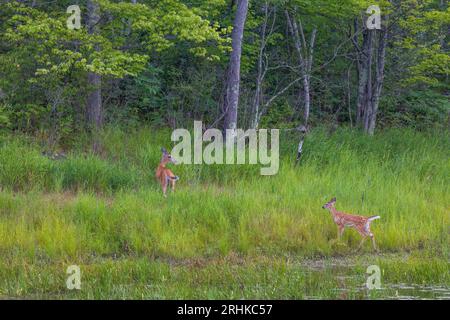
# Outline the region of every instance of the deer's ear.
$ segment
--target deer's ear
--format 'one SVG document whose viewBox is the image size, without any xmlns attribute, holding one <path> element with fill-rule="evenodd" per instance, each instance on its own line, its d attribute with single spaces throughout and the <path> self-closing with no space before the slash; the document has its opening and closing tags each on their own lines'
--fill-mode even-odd
<svg viewBox="0 0 450 320">
<path fill-rule="evenodd" d="M 330 201 L 332 202 L 336 202 L 336 197 L 335 197 Z"/>
<path fill-rule="evenodd" d="M 166 149 L 162 147 L 161 150 L 162 153 L 166 154 L 167 152 L 167 150 Z"/>
</svg>

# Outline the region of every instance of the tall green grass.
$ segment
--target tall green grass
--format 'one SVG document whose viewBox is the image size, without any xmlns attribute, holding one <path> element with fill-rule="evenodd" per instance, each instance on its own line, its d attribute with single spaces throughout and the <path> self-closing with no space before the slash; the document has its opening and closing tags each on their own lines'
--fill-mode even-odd
<svg viewBox="0 0 450 320">
<path fill-rule="evenodd" d="M 242 257 L 328 257 L 352 254 L 359 241 L 359 234 L 347 229 L 341 242 L 336 241 L 337 231 L 330 214 L 320 207 L 332 197 L 337 196 L 337 208 L 348 212 L 366 215 L 378 214 L 382 217 L 371 225 L 382 253 L 422 251 L 447 260 L 450 196 L 448 188 L 450 184 L 449 141 L 447 132 L 418 133 L 413 131 L 394 129 L 370 137 L 342 128 L 330 136 L 323 128 L 313 131 L 306 140 L 301 165 L 294 168 L 295 136 L 282 135 L 280 172 L 274 176 L 259 176 L 259 165 L 174 166 L 173 171 L 181 177 L 176 191 L 165 200 L 153 176 L 160 158 L 160 146 L 170 147 L 170 132 L 144 129 L 129 133 L 110 128 L 102 135 L 104 150 L 100 156 L 85 152 L 86 144 L 75 145 L 65 160 L 53 161 L 41 155 L 40 143 L 29 137 L 1 137 L 0 142 L 0 248 L 0 289 L 7 295 L 34 295 L 35 280 L 26 278 L 23 272 L 42 272 L 42 286 L 51 291 L 54 286 L 51 274 L 69 264 L 78 264 L 103 269 L 119 260 L 117 268 L 121 270 L 134 260 L 136 268 L 166 268 L 167 264 L 148 266 L 146 260 L 165 261 L 169 264 L 200 259 L 219 259 L 235 255 Z M 270 292 L 254 290 L 247 292 L 246 297 L 271 297 Z M 12 284 L 10 273 L 23 280 L 22 287 Z M 202 296 L 225 297 L 213 291 L 217 283 Z M 136 296 L 135 288 L 112 294 Z M 286 287 L 286 292 L 271 296 L 298 297 Z M 175 292 L 159 291 L 162 297 L 183 295 Z M 257 266 L 249 266 L 241 272 L 251 274 Z M 201 293 L 185 292 L 187 297 L 198 297 Z M 92 297 L 102 297 L 101 293 L 91 290 Z M 190 272 L 181 266 L 177 272 Z M 299 278 L 299 284 L 311 280 Z M 111 284 L 101 283 L 105 290 Z M 372 252 L 368 243 L 364 250 Z M 321 292 L 319 287 L 309 293 Z M 208 272 L 195 271 L 207 276 Z"/>
</svg>

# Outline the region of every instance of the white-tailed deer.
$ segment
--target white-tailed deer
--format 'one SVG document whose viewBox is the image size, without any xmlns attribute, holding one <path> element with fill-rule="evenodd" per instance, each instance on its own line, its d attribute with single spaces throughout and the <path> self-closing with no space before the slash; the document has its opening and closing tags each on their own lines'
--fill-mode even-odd
<svg viewBox="0 0 450 320">
<path fill-rule="evenodd" d="M 372 221 L 381 218 L 377 214 L 376 216 L 364 217 L 366 216 L 353 215 L 338 211 L 335 207 L 336 198 L 334 198 L 321 207 L 327 209 L 332 213 L 333 219 L 335 223 L 338 227 L 338 238 L 339 240 L 344 231 L 345 227 L 352 227 L 357 230 L 362 237 L 363 238 L 358 248 L 360 249 L 368 236 L 372 239 L 372 243 L 375 250 L 378 251 L 375 243 L 375 239 L 373 234 L 370 229 L 370 224 Z"/>
<path fill-rule="evenodd" d="M 162 154 L 162 158 L 156 171 L 156 177 L 161 185 L 164 197 L 166 197 L 167 188 L 170 182 L 170 184 L 173 192 L 174 190 L 175 192 L 175 182 L 180 179 L 179 178 L 179 177 L 174 175 L 172 171 L 165 166 L 169 163 L 177 164 L 176 163 L 176 162 L 172 157 L 167 151 L 165 148 L 161 148 Z"/>
</svg>

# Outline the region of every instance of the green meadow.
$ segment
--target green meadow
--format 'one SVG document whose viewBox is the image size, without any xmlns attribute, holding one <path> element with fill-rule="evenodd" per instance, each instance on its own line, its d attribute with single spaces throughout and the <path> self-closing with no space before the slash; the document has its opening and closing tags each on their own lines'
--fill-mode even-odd
<svg viewBox="0 0 450 320">
<path fill-rule="evenodd" d="M 66 150 L 66 158 L 54 161 L 42 154 L 46 147 L 41 138 L 3 134 L 0 139 L 0 298 L 87 299 L 218 299 L 279 299 L 283 298 L 316 299 L 450 298 L 449 245 L 450 210 L 450 143 L 447 131 L 418 132 L 407 129 L 387 129 L 371 137 L 343 127 L 332 133 L 323 128 L 316 128 L 306 137 L 301 165 L 294 166 L 297 137 L 293 132 L 282 132 L 280 146 L 280 169 L 276 176 L 260 176 L 260 165 L 179 165 L 170 167 L 180 178 L 176 192 L 164 197 L 153 175 L 161 156 L 160 147 L 172 148 L 169 131 L 146 128 L 129 131 L 110 128 L 101 134 L 102 150 L 98 155 L 90 154 L 90 140 L 79 136 Z M 363 215 L 381 215 L 371 226 L 381 252 L 374 252 L 368 240 L 362 250 L 356 251 L 360 238 L 356 231 L 347 228 L 341 241 L 337 241 L 337 231 L 329 212 L 320 207 L 333 197 L 337 197 L 337 210 Z M 368 265 L 378 265 L 382 271 L 380 290 L 368 290 L 365 285 Z M 77 264 L 81 271 L 81 290 L 68 290 L 66 268 Z"/>
</svg>

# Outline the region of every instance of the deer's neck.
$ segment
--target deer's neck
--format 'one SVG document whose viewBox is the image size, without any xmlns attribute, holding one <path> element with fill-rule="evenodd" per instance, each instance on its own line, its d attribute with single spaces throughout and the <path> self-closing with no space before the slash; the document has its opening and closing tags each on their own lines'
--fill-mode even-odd
<svg viewBox="0 0 450 320">
<path fill-rule="evenodd" d="M 335 207 L 331 207 L 330 210 L 331 214 L 334 216 L 338 213 L 337 209 Z"/>
<path fill-rule="evenodd" d="M 164 163 L 160 163 L 159 166 L 159 168 L 164 169 L 166 168 L 166 164 Z"/>
</svg>

